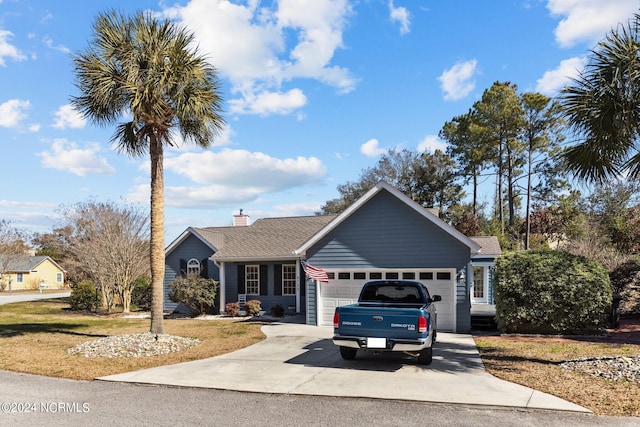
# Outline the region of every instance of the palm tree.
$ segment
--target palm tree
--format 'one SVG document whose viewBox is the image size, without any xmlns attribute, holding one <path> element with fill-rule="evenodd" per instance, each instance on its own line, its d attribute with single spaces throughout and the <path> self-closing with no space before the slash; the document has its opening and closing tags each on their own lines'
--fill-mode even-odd
<svg viewBox="0 0 640 427">
<path fill-rule="evenodd" d="M 592 50 L 588 63 L 578 78 L 572 80 L 572 84 L 563 89 L 560 100 L 564 116 L 578 138 L 579 143 L 568 148 L 565 154 L 568 169 L 581 179 L 593 182 L 602 182 L 611 177 L 626 173 L 632 178 L 640 177 L 640 153 L 636 144 L 640 130 L 640 39 L 640 15 L 636 14 L 626 25 L 620 24 L 617 29 L 611 30 L 604 39 Z"/>
<path fill-rule="evenodd" d="M 163 152 L 165 145 L 174 146 L 178 131 L 184 141 L 204 148 L 209 146 L 225 124 L 221 114 L 221 98 L 217 71 L 195 50 L 193 34 L 167 20 L 160 21 L 150 13 L 139 12 L 129 17 L 111 10 L 98 15 L 93 25 L 93 36 L 87 49 L 73 56 L 76 84 L 82 95 L 72 98 L 72 105 L 95 124 L 102 126 L 118 125 L 111 141 L 118 151 L 134 157 L 149 154 L 151 163 L 150 206 L 150 265 L 152 288 L 151 332 L 159 335 L 164 333 L 163 315 L 164 247 L 164 197 Z"/>
</svg>

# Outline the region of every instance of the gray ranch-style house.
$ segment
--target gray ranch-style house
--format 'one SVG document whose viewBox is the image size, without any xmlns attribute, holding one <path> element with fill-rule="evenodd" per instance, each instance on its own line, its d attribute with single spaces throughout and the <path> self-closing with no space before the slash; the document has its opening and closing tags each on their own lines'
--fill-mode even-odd
<svg viewBox="0 0 640 427">
<path fill-rule="evenodd" d="M 380 182 L 340 215 L 266 218 L 251 223 L 247 214 L 234 215 L 234 226 L 200 228 L 190 227 L 168 246 L 165 253 L 165 311 L 181 311 L 186 308 L 171 301 L 168 297 L 170 291 L 169 284 L 180 275 L 195 271 L 220 283 L 215 307 L 222 312 L 227 303 L 242 300 L 260 300 L 263 311 L 270 312 L 272 307 L 279 305 L 289 314 L 304 314 L 307 325 L 331 326 L 335 307 L 355 302 L 364 282 L 376 279 L 412 279 L 424 283 L 432 295 L 439 294 L 443 300 L 437 303 L 439 330 L 462 333 L 470 331 L 472 306 L 483 313 L 494 312 L 491 284 L 491 271 L 496 257 L 501 253 L 496 237 L 467 237 L 387 183 Z M 301 261 L 326 272 L 327 281 L 314 280 L 305 274 Z"/>
</svg>

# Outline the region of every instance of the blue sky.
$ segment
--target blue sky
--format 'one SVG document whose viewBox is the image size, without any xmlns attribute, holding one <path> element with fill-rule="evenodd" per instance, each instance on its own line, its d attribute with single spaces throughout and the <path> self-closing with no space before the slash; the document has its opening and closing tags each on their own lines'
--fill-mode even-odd
<svg viewBox="0 0 640 427">
<path fill-rule="evenodd" d="M 47 232 L 57 225 L 59 207 L 92 200 L 136 203 L 148 208 L 149 181 L 148 158 L 129 158 L 114 151 L 109 141 L 114 129 L 93 127 L 69 107 L 70 96 L 76 95 L 70 55 L 86 48 L 95 14 L 112 7 L 127 13 L 148 9 L 182 24 L 195 33 L 200 49 L 220 71 L 227 128 L 210 149 L 199 151 L 188 145 L 165 151 L 165 200 L 167 244 L 189 226 L 228 226 L 241 208 L 253 219 L 277 216 L 312 215 L 328 200 L 338 197 L 337 184 L 357 180 L 363 169 L 377 164 L 380 154 L 391 148 L 426 150 L 445 147 L 436 137 L 445 122 L 466 111 L 495 80 L 516 83 L 521 92 L 536 91 L 552 96 L 584 66 L 589 51 L 610 29 L 639 11 L 638 0 L 269 0 L 181 0 L 177 1 L 123 0 L 0 0 L 0 217 L 25 232 Z"/>
</svg>

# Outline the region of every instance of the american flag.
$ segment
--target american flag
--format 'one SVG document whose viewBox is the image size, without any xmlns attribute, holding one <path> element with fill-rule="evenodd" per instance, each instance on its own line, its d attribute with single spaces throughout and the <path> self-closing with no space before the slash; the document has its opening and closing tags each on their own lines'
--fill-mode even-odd
<svg viewBox="0 0 640 427">
<path fill-rule="evenodd" d="M 329 282 L 328 276 L 326 272 L 322 269 L 311 265 L 307 262 L 301 259 L 301 264 L 303 269 L 307 275 L 311 278 L 318 281 L 325 283 Z"/>
</svg>

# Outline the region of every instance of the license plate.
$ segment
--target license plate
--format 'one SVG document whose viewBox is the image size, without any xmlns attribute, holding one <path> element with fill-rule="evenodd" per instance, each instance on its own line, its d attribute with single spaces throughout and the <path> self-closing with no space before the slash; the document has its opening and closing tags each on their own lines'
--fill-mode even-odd
<svg viewBox="0 0 640 427">
<path fill-rule="evenodd" d="M 367 348 L 386 348 L 386 339 L 384 338 L 367 338 Z"/>
</svg>

